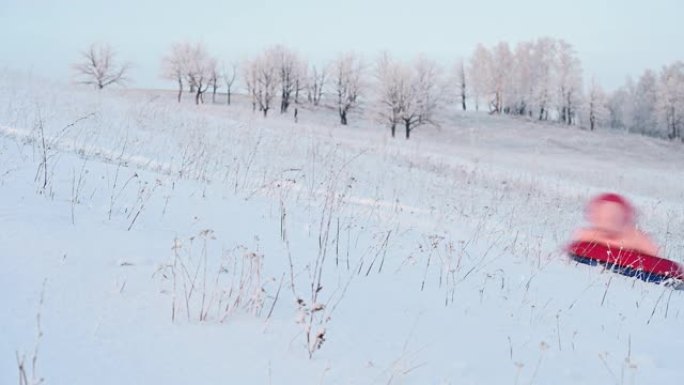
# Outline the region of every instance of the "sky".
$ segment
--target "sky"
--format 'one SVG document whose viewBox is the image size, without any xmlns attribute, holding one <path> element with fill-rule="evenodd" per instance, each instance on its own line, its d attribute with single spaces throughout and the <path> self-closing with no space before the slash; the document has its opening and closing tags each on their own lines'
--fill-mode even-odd
<svg viewBox="0 0 684 385">
<path fill-rule="evenodd" d="M 564 39 L 574 45 L 583 64 L 585 81 L 594 78 L 610 91 L 619 87 L 629 75 L 636 79 L 646 68 L 659 70 L 662 66 L 684 58 L 684 32 L 680 19 L 684 12 L 684 0 L 567 0 L 563 1 L 543 0 L 298 0 L 276 1 L 250 0 L 0 0 L 0 68 L 19 69 L 57 80 L 69 81 L 72 77 L 71 64 L 78 60 L 80 52 L 94 42 L 108 43 L 115 48 L 120 59 L 132 63 L 131 88 L 172 88 L 176 85 L 160 78 L 160 61 L 173 42 L 182 40 L 201 41 L 220 59 L 227 62 L 240 61 L 270 45 L 283 44 L 295 49 L 313 61 L 323 63 L 339 53 L 354 50 L 372 61 L 381 50 L 403 57 L 425 54 L 447 64 L 469 55 L 479 42 L 491 46 L 503 40 L 512 44 L 545 36 Z"/>
</svg>

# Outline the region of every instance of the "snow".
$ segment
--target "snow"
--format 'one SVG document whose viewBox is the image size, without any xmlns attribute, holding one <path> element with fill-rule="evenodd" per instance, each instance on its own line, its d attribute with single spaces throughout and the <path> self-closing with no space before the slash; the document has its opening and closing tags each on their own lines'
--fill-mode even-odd
<svg viewBox="0 0 684 385">
<path fill-rule="evenodd" d="M 0 384 L 18 382 L 17 354 L 26 356 L 28 378 L 37 341 L 36 375 L 50 384 L 185 384 L 189 383 L 344 384 L 406 383 L 411 384 L 595 384 L 678 383 L 684 380 L 681 357 L 684 293 L 569 262 L 560 250 L 574 228 L 582 224 L 582 205 L 592 193 L 609 190 L 625 193 L 639 208 L 641 225 L 666 249 L 665 255 L 681 262 L 684 257 L 684 167 L 683 145 L 607 131 L 589 133 L 566 127 L 450 110 L 442 129 L 419 128 L 409 141 L 389 138 L 389 130 L 375 123 L 370 110 L 353 113 L 349 127 L 338 126 L 332 111 L 301 108 L 297 125 L 287 116 L 253 114 L 243 99 L 233 106 L 177 104 L 171 91 L 91 91 L 51 84 L 20 74 L 6 72 L 0 76 L 0 240 L 0 296 L 4 309 L 0 321 Z M 47 139 L 48 187 L 42 189 L 40 119 Z M 325 330 L 325 342 L 309 357 L 305 332 Z M 187 307 L 184 296 L 197 271 L 196 287 Z M 178 272 L 175 302 L 172 274 L 174 261 Z M 36 339 L 36 314 L 40 314 L 41 339 Z M 311 319 L 305 310 L 324 305 Z M 322 288 L 315 299 L 315 280 L 319 275 Z M 190 274 L 181 273 L 179 262 L 186 263 Z"/>
</svg>

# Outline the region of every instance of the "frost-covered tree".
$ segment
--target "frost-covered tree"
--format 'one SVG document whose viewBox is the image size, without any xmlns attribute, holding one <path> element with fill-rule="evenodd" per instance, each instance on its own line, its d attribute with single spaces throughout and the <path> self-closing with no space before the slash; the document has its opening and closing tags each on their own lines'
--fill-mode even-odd
<svg viewBox="0 0 684 385">
<path fill-rule="evenodd" d="M 563 123 L 570 125 L 576 123 L 576 114 L 581 102 L 582 86 L 582 71 L 581 64 L 572 45 L 562 40 L 558 40 L 556 44 L 557 46 L 557 61 L 556 74 L 555 78 L 557 83 L 556 89 L 557 89 L 558 120 Z"/>
<path fill-rule="evenodd" d="M 238 70 L 238 66 L 236 63 L 232 63 L 228 66 L 224 63 L 222 66 L 221 77 L 226 87 L 226 91 L 227 99 L 226 98 L 227 105 L 231 105 L 231 99 L 232 91 L 234 84 L 236 80 Z"/>
<path fill-rule="evenodd" d="M 298 75 L 295 80 L 295 90 L 294 101 L 295 105 L 299 105 L 301 102 L 301 96 L 307 88 L 308 77 L 308 68 L 306 64 L 302 63 L 298 72 Z"/>
<path fill-rule="evenodd" d="M 221 74 L 217 64 L 216 60 L 213 60 L 209 68 L 209 83 L 212 89 L 212 104 L 216 104 L 216 94 L 218 89 L 220 88 Z"/>
<path fill-rule="evenodd" d="M 462 59 L 457 62 L 455 69 L 455 73 L 456 85 L 458 94 L 458 98 L 460 102 L 462 110 L 465 111 L 467 110 L 467 83 L 465 61 Z"/>
<path fill-rule="evenodd" d="M 272 65 L 276 67 L 278 74 L 278 82 L 280 89 L 280 94 L 281 102 L 280 109 L 281 113 L 287 112 L 290 105 L 302 87 L 305 68 L 303 61 L 296 52 L 284 46 L 278 45 L 268 49 L 265 55 L 273 61 Z"/>
<path fill-rule="evenodd" d="M 352 53 L 348 53 L 340 56 L 336 59 L 333 65 L 334 86 L 337 99 L 337 106 L 341 124 L 348 125 L 348 112 L 358 105 L 363 86 L 363 75 L 364 69 L 360 57 Z"/>
<path fill-rule="evenodd" d="M 257 87 L 258 81 L 258 75 L 256 70 L 256 66 L 255 59 L 251 59 L 249 60 L 245 60 L 242 66 L 243 70 L 244 82 L 246 89 L 248 95 L 249 95 L 252 106 L 252 111 L 256 112 L 258 101 L 258 91 Z"/>
<path fill-rule="evenodd" d="M 195 104 L 204 103 L 204 94 L 208 89 L 211 83 L 211 79 L 216 72 L 216 59 L 211 56 L 203 43 L 194 43 L 190 48 L 188 64 L 185 70 L 187 82 L 195 95 Z"/>
<path fill-rule="evenodd" d="M 443 86 L 441 77 L 442 71 L 435 62 L 424 57 L 419 57 L 410 65 L 396 61 L 386 54 L 382 56 L 378 63 L 377 70 L 377 75 L 379 82 L 379 101 L 384 120 L 389 124 L 392 136 L 396 135 L 396 126 L 401 123 L 404 127 L 406 138 L 410 139 L 410 134 L 417 128 L 424 125 L 437 125 L 435 114 L 442 102 Z"/>
<path fill-rule="evenodd" d="M 439 126 L 435 119 L 435 113 L 439 109 L 443 92 L 441 74 L 441 70 L 437 63 L 424 57 L 420 57 L 415 60 L 411 73 L 410 73 L 408 93 L 401 112 L 401 119 L 404 124 L 406 139 L 409 139 L 412 131 L 421 126 L 426 125 L 430 125 Z"/>
<path fill-rule="evenodd" d="M 519 115 L 531 115 L 534 107 L 534 94 L 536 83 L 536 77 L 533 71 L 534 43 L 530 42 L 521 42 L 516 45 L 514 56 L 513 73 L 511 99 L 511 113 Z"/>
<path fill-rule="evenodd" d="M 191 44 L 186 42 L 177 42 L 172 45 L 169 52 L 162 60 L 162 78 L 177 82 L 178 88 L 177 100 L 181 103 L 182 93 L 183 93 L 187 69 L 189 65 L 192 49 Z"/>
<path fill-rule="evenodd" d="M 562 40 L 551 38 L 541 38 L 531 42 L 519 42 L 513 52 L 507 42 L 501 42 L 489 49 L 481 44 L 477 46 L 470 60 L 469 74 L 470 90 L 476 102 L 476 109 L 479 109 L 479 102 L 487 100 L 490 113 L 528 115 L 538 114 L 540 120 L 556 119 L 567 124 L 575 124 L 583 98 L 582 85 L 582 71 L 581 64 L 572 45 Z"/>
<path fill-rule="evenodd" d="M 586 107 L 587 113 L 587 120 L 591 131 L 594 131 L 597 127 L 605 125 L 608 121 L 610 114 L 607 104 L 607 97 L 601 86 L 596 81 L 592 79 Z"/>
<path fill-rule="evenodd" d="M 658 135 L 658 80 L 656 74 L 651 70 L 646 70 L 639 79 L 635 87 L 632 100 L 633 105 L 631 111 L 632 115 L 631 124 L 626 128 L 631 132 L 653 135 Z"/>
<path fill-rule="evenodd" d="M 169 52 L 162 59 L 162 77 L 176 82 L 178 86 L 177 99 L 180 103 L 185 84 L 188 86 L 188 91 L 194 95 L 196 104 L 204 103 L 204 94 L 210 86 L 213 87 L 213 96 L 212 100 L 215 101 L 215 95 L 219 85 L 219 73 L 216 59 L 210 55 L 205 45 L 200 42 L 177 42 L 172 45 Z"/>
<path fill-rule="evenodd" d="M 490 78 L 490 88 L 487 92 L 491 95 L 490 106 L 490 112 L 500 114 L 506 112 L 506 99 L 509 95 L 511 90 L 511 69 L 513 66 L 513 56 L 507 42 L 501 42 L 494 47 L 492 54 Z"/>
<path fill-rule="evenodd" d="M 536 77 L 534 95 L 535 103 L 537 107 L 539 120 L 548 120 L 552 102 L 553 94 L 552 88 L 554 83 L 556 50 L 557 45 L 555 40 L 551 38 L 540 38 L 535 43 L 532 68 L 534 76 Z"/>
<path fill-rule="evenodd" d="M 476 111 L 479 111 L 479 104 L 482 98 L 489 97 L 488 92 L 490 91 L 492 81 L 491 77 L 492 55 L 490 51 L 482 44 L 478 44 L 470 60 L 470 64 L 468 69 L 471 93 L 475 103 L 475 107 Z"/>
<path fill-rule="evenodd" d="M 320 104 L 326 85 L 328 81 L 328 72 L 325 67 L 321 68 L 317 67 L 316 65 L 312 65 L 310 71 L 308 75 L 308 79 L 306 87 L 307 97 L 308 102 L 316 106 Z"/>
<path fill-rule="evenodd" d="M 268 111 L 272 108 L 273 101 L 275 98 L 280 84 L 279 57 L 271 50 L 267 50 L 245 64 L 245 81 L 250 95 L 252 99 L 253 111 L 258 107 L 265 117 L 268 115 Z"/>
<path fill-rule="evenodd" d="M 404 102 L 408 79 L 408 72 L 404 65 L 394 60 L 388 53 L 384 53 L 379 59 L 376 68 L 378 100 L 380 105 L 380 113 L 382 120 L 388 124 L 390 128 L 391 136 L 395 138 L 396 132 L 396 127 L 399 123 Z"/>
<path fill-rule="evenodd" d="M 128 63 L 118 63 L 116 59 L 116 54 L 109 44 L 98 44 L 94 43 L 86 50 L 81 53 L 81 60 L 73 65 L 72 68 L 78 81 L 81 83 L 94 86 L 98 89 L 102 89 L 113 84 L 125 84 L 128 80 L 127 76 L 130 66 Z"/>
<path fill-rule="evenodd" d="M 630 76 L 628 77 L 625 85 L 612 92 L 608 98 L 609 120 L 609 126 L 612 128 L 628 131 L 634 126 L 632 121 L 634 114 L 634 94 L 635 86 Z"/>
<path fill-rule="evenodd" d="M 684 62 L 681 61 L 664 67 L 660 74 L 659 97 L 659 114 L 661 123 L 665 128 L 668 138 L 673 139 L 683 139 L 682 133 L 684 126 Z"/>
<path fill-rule="evenodd" d="M 682 139 L 684 127 L 684 63 L 680 61 L 663 67 L 659 74 L 649 69 L 643 73 L 636 84 L 628 77 L 626 84 L 613 93 L 610 98 L 611 124 L 614 128 L 619 128 L 633 132 L 672 139 Z"/>
</svg>

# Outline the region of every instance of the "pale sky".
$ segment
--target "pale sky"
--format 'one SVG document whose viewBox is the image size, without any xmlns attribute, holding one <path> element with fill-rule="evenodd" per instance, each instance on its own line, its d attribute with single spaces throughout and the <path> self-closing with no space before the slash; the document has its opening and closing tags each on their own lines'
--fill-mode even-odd
<svg viewBox="0 0 684 385">
<path fill-rule="evenodd" d="M 278 1 L 241 0 L 0 0 L 0 68 L 25 69 L 35 74 L 59 80 L 70 80 L 70 65 L 91 42 L 107 42 L 117 49 L 120 58 L 134 64 L 132 88 L 175 87 L 159 78 L 160 59 L 175 40 L 202 40 L 218 58 L 228 61 L 242 59 L 272 44 L 286 44 L 315 61 L 325 61 L 344 51 L 354 50 L 373 60 L 381 49 L 406 57 L 422 52 L 446 63 L 470 54 L 479 41 L 490 46 L 503 39 L 512 44 L 545 36 L 562 38 L 574 45 L 583 64 L 585 81 L 593 76 L 610 91 L 620 85 L 628 75 L 636 77 L 646 68 L 659 69 L 664 65 L 684 58 L 684 29 L 680 20 L 684 14 L 684 0 L 565 0 L 467 0 L 300 0 Z"/>
</svg>

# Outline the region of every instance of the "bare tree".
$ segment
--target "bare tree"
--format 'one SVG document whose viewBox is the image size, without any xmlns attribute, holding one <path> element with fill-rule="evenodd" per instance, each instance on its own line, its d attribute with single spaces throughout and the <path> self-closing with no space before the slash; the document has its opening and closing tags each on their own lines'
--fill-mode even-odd
<svg viewBox="0 0 684 385">
<path fill-rule="evenodd" d="M 609 116 L 609 111 L 607 107 L 607 97 L 601 86 L 593 79 L 592 79 L 590 91 L 588 98 L 588 104 L 587 108 L 589 127 L 592 132 L 597 127 L 605 124 Z"/>
<path fill-rule="evenodd" d="M 533 62 L 533 73 L 536 78 L 534 95 L 539 115 L 539 120 L 548 120 L 551 107 L 552 93 L 551 89 L 553 83 L 556 52 L 556 43 L 555 39 L 549 38 L 541 38 L 536 41 L 534 49 Z"/>
<path fill-rule="evenodd" d="M 475 100 L 476 106 L 476 110 L 479 110 L 479 103 L 483 97 L 488 103 L 490 113 L 500 114 L 509 111 L 506 103 L 512 89 L 512 83 L 513 55 L 507 42 L 501 42 L 491 50 L 480 44 L 476 48 L 471 59 L 470 68 L 471 90 Z"/>
<path fill-rule="evenodd" d="M 177 99 L 180 104 L 184 86 L 184 79 L 186 75 L 191 53 L 191 45 L 187 41 L 173 44 L 169 53 L 169 54 L 162 59 L 162 76 L 163 78 L 172 80 L 177 82 L 178 86 L 178 90 Z"/>
<path fill-rule="evenodd" d="M 306 89 L 307 91 L 307 100 L 315 106 L 319 105 L 323 95 L 326 84 L 328 80 L 327 76 L 327 72 L 325 68 L 320 69 L 316 66 L 314 64 L 311 68 L 310 76 L 308 77 L 308 81 Z"/>
<path fill-rule="evenodd" d="M 469 69 L 472 96 L 475 102 L 476 111 L 479 111 L 479 107 L 480 99 L 486 96 L 491 88 L 492 76 L 491 77 L 492 57 L 491 53 L 483 44 L 478 44 L 471 58 Z"/>
<path fill-rule="evenodd" d="M 279 58 L 275 55 L 273 50 L 268 50 L 252 60 L 248 61 L 246 65 L 245 78 L 248 90 L 252 98 L 253 110 L 256 111 L 257 105 L 265 118 L 268 114 L 268 111 L 272 108 L 272 104 L 278 90 L 280 75 L 278 64 Z"/>
<path fill-rule="evenodd" d="M 195 103 L 197 104 L 204 103 L 204 94 L 208 89 L 212 82 L 213 75 L 216 71 L 216 59 L 210 56 L 203 43 L 197 43 L 191 46 L 187 69 L 186 67 L 186 77 L 191 90 L 195 92 Z"/>
<path fill-rule="evenodd" d="M 214 60 L 212 64 L 209 68 L 209 85 L 211 88 L 211 104 L 216 104 L 216 93 L 221 86 L 219 82 L 221 79 L 221 75 L 215 60 Z"/>
<path fill-rule="evenodd" d="M 258 78 L 256 58 L 252 60 L 248 60 L 243 63 L 244 73 L 244 79 L 247 92 L 250 97 L 252 106 L 252 111 L 256 112 L 258 101 Z"/>
<path fill-rule="evenodd" d="M 384 119 L 390 126 L 392 136 L 395 136 L 396 126 L 401 123 L 405 129 L 406 139 L 409 139 L 412 131 L 421 126 L 430 124 L 437 126 L 434 115 L 440 105 L 442 92 L 441 71 L 435 62 L 419 56 L 411 66 L 393 60 L 387 53 L 379 59 L 377 68 L 380 92 L 380 103 L 383 108 Z"/>
<path fill-rule="evenodd" d="M 267 49 L 265 55 L 270 58 L 271 64 L 277 69 L 278 75 L 278 84 L 280 87 L 280 96 L 281 102 L 280 109 L 281 113 L 286 113 L 294 98 L 297 102 L 299 92 L 302 88 L 304 83 L 302 74 L 304 66 L 301 59 L 296 52 L 284 46 L 278 45 Z"/>
<path fill-rule="evenodd" d="M 632 125 L 627 128 L 629 131 L 654 135 L 658 135 L 658 81 L 657 76 L 653 70 L 646 70 L 640 78 L 634 89 L 632 111 Z"/>
<path fill-rule="evenodd" d="M 562 40 L 545 37 L 532 42 L 520 42 L 513 53 L 506 42 L 500 42 L 491 49 L 479 44 L 476 48 L 470 60 L 469 72 L 470 93 L 476 102 L 476 111 L 483 99 L 488 101 L 490 113 L 526 115 L 537 113 L 540 120 L 547 120 L 551 117 L 567 124 L 575 124 L 583 99 L 581 63 L 572 45 Z"/>
<path fill-rule="evenodd" d="M 582 90 L 582 71 L 581 64 L 572 45 L 562 40 L 558 40 L 557 45 L 557 74 L 556 78 L 557 82 L 559 121 L 566 124 L 570 125 L 575 123 L 577 111 L 580 103 Z"/>
<path fill-rule="evenodd" d="M 612 128 L 628 131 L 634 127 L 633 117 L 634 119 L 635 91 L 635 87 L 631 77 L 627 77 L 627 83 L 612 93 L 608 101 L 609 117 L 609 126 Z"/>
<path fill-rule="evenodd" d="M 296 72 L 295 70 L 294 103 L 297 105 L 299 105 L 301 101 L 300 97 L 304 91 L 306 91 L 308 84 L 308 63 L 302 58 L 300 58 L 297 63 Z"/>
<path fill-rule="evenodd" d="M 441 100 L 440 96 L 443 94 L 441 87 L 441 71 L 439 67 L 435 62 L 424 57 L 419 57 L 414 63 L 410 79 L 408 90 L 401 113 L 401 119 L 404 123 L 406 139 L 410 139 L 410 133 L 417 128 L 424 125 L 429 125 L 438 126 L 434 114 L 438 110 Z"/>
<path fill-rule="evenodd" d="M 124 84 L 128 81 L 127 74 L 131 65 L 127 63 L 117 63 L 115 59 L 116 55 L 115 51 L 107 44 L 97 44 L 93 43 L 86 51 L 81 52 L 81 62 L 74 64 L 72 68 L 75 71 L 76 77 L 81 78 L 80 83 L 96 86 L 99 90 L 113 84 Z"/>
<path fill-rule="evenodd" d="M 511 113 L 519 115 L 527 115 L 531 116 L 533 112 L 534 96 L 536 82 L 536 78 L 533 67 L 534 43 L 530 42 L 521 42 L 516 45 L 514 57 L 512 93 L 511 98 Z"/>
<path fill-rule="evenodd" d="M 682 132 L 684 125 L 684 62 L 679 61 L 663 68 L 660 77 L 659 98 L 660 114 L 660 118 L 666 130 L 668 138 L 672 140 L 677 139 L 683 139 Z"/>
<path fill-rule="evenodd" d="M 611 126 L 629 131 L 647 134 L 652 136 L 668 138 L 672 140 L 684 138 L 684 62 L 678 61 L 672 64 L 664 66 L 658 75 L 653 70 L 646 70 L 636 84 L 628 77 L 624 85 L 610 95 Z"/>
<path fill-rule="evenodd" d="M 295 105 L 300 105 L 300 94 L 307 89 L 308 69 L 304 64 L 299 67 L 298 75 L 295 79 L 295 91 L 294 101 Z"/>
<path fill-rule="evenodd" d="M 221 75 L 226 87 L 227 101 L 227 105 L 231 105 L 231 98 L 232 90 L 237 74 L 237 64 L 233 62 L 229 68 L 226 67 L 224 63 L 222 73 Z"/>
<path fill-rule="evenodd" d="M 513 66 L 513 56 L 507 42 L 501 42 L 493 49 L 491 64 L 491 88 L 488 92 L 493 95 L 490 104 L 490 113 L 500 114 L 506 112 L 506 99 L 511 89 L 511 70 Z"/>
<path fill-rule="evenodd" d="M 221 87 L 219 82 L 222 77 L 220 73 L 217 65 L 215 59 L 209 69 L 210 78 L 209 76 L 209 82 L 212 88 L 212 104 L 216 104 L 216 96 L 217 90 Z"/>
<path fill-rule="evenodd" d="M 466 72 L 464 60 L 459 60 L 456 67 L 456 71 L 457 83 L 462 110 L 465 111 L 467 110 L 466 97 L 467 99 L 466 76 Z"/>
<path fill-rule="evenodd" d="M 362 89 L 363 66 L 360 58 L 356 55 L 352 53 L 342 54 L 333 64 L 334 71 L 335 89 L 337 97 L 338 112 L 340 117 L 340 121 L 342 125 L 348 125 L 348 115 L 349 111 L 356 107 L 358 104 Z"/>
<path fill-rule="evenodd" d="M 396 137 L 396 127 L 400 122 L 401 113 L 403 108 L 408 78 L 405 67 L 391 58 L 388 53 L 384 53 L 378 61 L 376 68 L 376 76 L 378 81 L 379 101 L 381 105 L 381 117 L 390 127 L 392 137 Z"/>
</svg>

